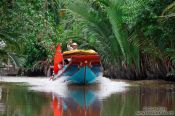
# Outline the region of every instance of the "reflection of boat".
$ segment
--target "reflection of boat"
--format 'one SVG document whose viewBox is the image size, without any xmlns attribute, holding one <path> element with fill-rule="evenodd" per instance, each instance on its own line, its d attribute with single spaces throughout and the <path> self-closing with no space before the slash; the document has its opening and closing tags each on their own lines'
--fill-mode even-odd
<svg viewBox="0 0 175 116">
<path fill-rule="evenodd" d="M 53 103 L 57 105 L 58 106 L 54 107 L 54 114 L 60 112 L 58 113 L 67 116 L 100 116 L 101 106 L 101 102 L 99 101 L 94 93 L 94 91 L 85 89 L 86 88 L 81 88 L 79 89 L 75 89 L 69 90 L 68 95 L 70 97 L 67 97 L 63 98 L 58 96 L 54 96 Z M 55 116 L 57 116 L 56 114 Z M 56 110 L 58 111 L 55 111 Z"/>
<path fill-rule="evenodd" d="M 53 106 L 54 116 L 62 116 L 63 110 L 63 108 L 61 104 L 62 104 L 62 100 L 57 98 L 58 97 L 54 97 L 52 104 Z"/>
<path fill-rule="evenodd" d="M 65 76 L 69 77 L 66 79 L 70 82 L 78 84 L 89 84 L 93 83 L 96 79 L 96 78 L 102 74 L 102 67 L 100 61 L 100 57 L 95 51 L 91 50 L 73 50 L 71 51 L 67 51 L 63 53 L 63 57 L 66 64 L 63 69 L 58 72 L 59 76 L 56 77 Z"/>
<path fill-rule="evenodd" d="M 88 108 L 94 101 L 96 97 L 95 96 L 93 92 L 93 91 L 88 90 L 90 91 L 87 91 L 83 90 L 85 91 L 79 90 L 73 90 L 75 91 L 70 91 L 70 97 L 77 103 L 82 107 Z"/>
</svg>

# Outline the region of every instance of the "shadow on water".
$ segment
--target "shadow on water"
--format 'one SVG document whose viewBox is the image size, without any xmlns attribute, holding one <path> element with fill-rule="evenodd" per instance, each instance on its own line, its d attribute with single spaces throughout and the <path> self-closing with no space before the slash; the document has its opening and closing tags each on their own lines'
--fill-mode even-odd
<svg viewBox="0 0 175 116">
<path fill-rule="evenodd" d="M 111 81 L 105 78 L 101 78 L 100 82 L 89 86 L 85 86 L 69 85 L 61 83 L 58 81 L 54 82 L 50 82 L 46 79 L 32 79 L 28 80 L 23 80 L 22 82 L 29 83 L 28 85 L 21 83 L 15 81 L 15 83 L 6 83 L 10 81 L 0 82 L 0 116 L 137 116 L 138 113 L 149 113 L 148 111 L 160 113 L 162 110 L 165 115 L 170 116 L 175 110 L 175 84 L 173 83 L 155 81 L 141 82 L 125 82 Z M 149 116 L 153 116 L 153 114 L 148 114 Z"/>
</svg>

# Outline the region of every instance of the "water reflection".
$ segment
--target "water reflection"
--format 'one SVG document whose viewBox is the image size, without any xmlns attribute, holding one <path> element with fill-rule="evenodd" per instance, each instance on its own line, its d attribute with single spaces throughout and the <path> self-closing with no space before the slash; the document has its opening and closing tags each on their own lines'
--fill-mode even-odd
<svg viewBox="0 0 175 116">
<path fill-rule="evenodd" d="M 39 116 L 42 114 L 48 114 L 46 115 L 41 115 L 44 116 L 51 116 L 52 114 L 51 110 L 47 110 L 50 104 L 49 102 L 50 102 L 52 98 L 48 95 L 44 93 L 38 93 L 30 91 L 28 91 L 28 87 L 26 86 L 21 86 L 16 84 L 0 83 L 0 84 L 2 87 L 2 97 L 0 100 L 0 116 Z M 48 112 L 49 111 L 51 112 Z"/>
<path fill-rule="evenodd" d="M 2 88 L 0 86 L 0 101 L 2 98 Z"/>
<path fill-rule="evenodd" d="M 118 116 L 136 116 L 137 112 L 150 113 L 149 110 L 153 114 L 147 114 L 150 116 L 155 116 L 167 114 L 170 115 L 174 115 L 175 107 L 175 87 L 174 83 L 172 84 L 166 84 L 162 83 L 158 84 L 156 82 L 148 85 L 132 86 L 126 88 L 129 88 L 124 91 L 118 91 L 108 94 L 107 89 L 105 89 L 101 90 L 101 86 L 84 87 L 80 87 L 72 86 L 67 89 L 67 96 L 62 96 L 58 94 L 59 92 L 53 95 L 55 99 L 57 99 L 61 100 L 62 113 L 60 113 L 64 116 Z M 103 94 L 99 94 L 103 92 Z M 161 113 L 162 111 L 162 114 L 158 114 Z M 102 90 L 107 90 L 105 91 Z M 172 113 L 170 114 L 167 113 Z"/>
<path fill-rule="evenodd" d="M 5 112 L 5 104 L 0 102 L 0 107 L 0 112 Z M 2 88 L 0 86 L 0 101 L 2 100 Z"/>
<path fill-rule="evenodd" d="M 175 111 L 175 88 L 174 88 L 175 86 L 164 85 L 162 88 L 161 85 L 158 85 L 154 86 L 156 85 L 149 87 L 140 87 L 140 107 L 141 105 L 140 109 L 143 110 L 146 108 L 148 109 L 149 108 L 151 109 L 158 108 L 158 110 L 161 109 L 168 111 Z"/>
<path fill-rule="evenodd" d="M 98 84 L 94 84 L 91 86 L 85 86 L 87 87 L 72 85 L 64 85 L 57 82 L 47 84 L 48 80 L 44 81 L 43 79 L 42 81 L 38 79 L 38 82 L 36 80 L 33 85 L 31 83 L 30 86 L 23 83 L 0 83 L 0 93 L 1 97 L 0 102 L 0 116 L 136 116 L 136 112 L 140 111 L 145 111 L 149 108 L 164 108 L 165 112 L 171 111 L 175 111 L 175 83 L 162 82 L 156 83 L 159 81 L 150 81 L 146 84 L 142 83 L 128 82 L 130 86 L 125 86 L 128 85 L 124 82 L 107 81 L 103 80 L 104 81 Z M 36 84 L 40 81 L 45 83 Z M 156 116 L 155 115 L 148 115 L 150 116 Z M 32 80 L 29 82 L 33 83 Z"/>
<path fill-rule="evenodd" d="M 68 116 L 100 116 L 101 109 L 102 105 L 102 101 L 101 101 L 97 98 L 95 91 L 87 89 L 89 88 L 82 87 L 84 88 L 69 89 L 68 95 L 69 96 L 64 98 L 54 94 L 53 97 L 53 106 L 54 116 L 63 116 L 61 115 Z"/>
<path fill-rule="evenodd" d="M 53 108 L 54 116 L 62 116 L 63 112 L 63 104 L 64 106 L 63 101 L 61 98 L 56 98 L 58 97 L 54 96 L 53 102 L 52 105 L 53 103 Z"/>
</svg>

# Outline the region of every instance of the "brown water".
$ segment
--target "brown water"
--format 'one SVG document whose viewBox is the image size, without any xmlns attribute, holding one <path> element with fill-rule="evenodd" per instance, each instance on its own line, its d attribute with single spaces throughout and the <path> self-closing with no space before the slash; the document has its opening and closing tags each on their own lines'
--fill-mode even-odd
<svg viewBox="0 0 175 116">
<path fill-rule="evenodd" d="M 0 116 L 133 116 L 142 115 L 151 116 L 155 115 L 160 116 L 174 116 L 175 110 L 175 83 L 162 81 L 121 81 L 115 80 L 111 81 L 103 77 L 101 78 L 99 83 L 94 84 L 90 86 L 84 86 L 70 85 L 64 84 L 60 81 L 52 82 L 45 78 L 12 78 L 14 77 L 9 78 L 3 77 L 0 82 Z"/>
</svg>

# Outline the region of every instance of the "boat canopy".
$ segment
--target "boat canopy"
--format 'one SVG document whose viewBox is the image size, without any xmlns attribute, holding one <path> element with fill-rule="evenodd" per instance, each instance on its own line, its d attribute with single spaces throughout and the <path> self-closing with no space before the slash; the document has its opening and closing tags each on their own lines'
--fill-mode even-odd
<svg viewBox="0 0 175 116">
<path fill-rule="evenodd" d="M 65 58 L 69 58 L 73 55 L 98 55 L 97 52 L 96 52 L 93 50 L 70 50 L 72 51 L 67 51 L 63 52 L 63 57 Z"/>
<path fill-rule="evenodd" d="M 90 64 L 88 63 L 95 64 L 100 64 L 100 56 L 97 54 L 98 53 L 93 50 L 70 50 L 72 51 L 67 51 L 63 53 L 64 60 L 65 59 L 71 58 L 72 65 L 73 64 L 78 64 L 82 62 L 83 64 L 85 63 Z"/>
</svg>

